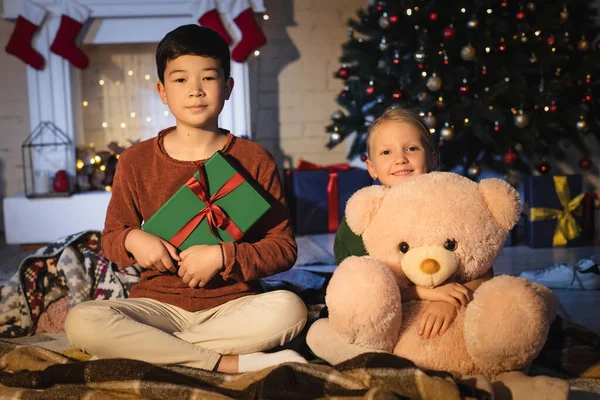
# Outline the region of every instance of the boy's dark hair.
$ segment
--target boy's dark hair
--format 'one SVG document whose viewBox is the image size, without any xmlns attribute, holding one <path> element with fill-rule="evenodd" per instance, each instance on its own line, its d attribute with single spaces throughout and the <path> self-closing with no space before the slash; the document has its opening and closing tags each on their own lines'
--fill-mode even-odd
<svg viewBox="0 0 600 400">
<path fill-rule="evenodd" d="M 181 26 L 166 34 L 158 45 L 156 52 L 156 62 L 158 77 L 164 85 L 164 72 L 166 68 L 167 62 L 183 55 L 193 55 L 210 57 L 219 60 L 223 69 L 225 78 L 229 78 L 230 74 L 230 51 L 228 45 L 218 33 L 211 29 L 194 24 L 190 24 Z"/>
</svg>

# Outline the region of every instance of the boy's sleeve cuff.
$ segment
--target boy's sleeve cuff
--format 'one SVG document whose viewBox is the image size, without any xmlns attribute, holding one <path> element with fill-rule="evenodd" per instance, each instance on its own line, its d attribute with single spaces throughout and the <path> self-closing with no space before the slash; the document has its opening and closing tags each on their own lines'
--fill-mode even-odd
<svg viewBox="0 0 600 400">
<path fill-rule="evenodd" d="M 233 272 L 233 268 L 235 264 L 236 258 L 236 244 L 233 242 L 223 242 L 220 244 L 223 251 L 224 260 L 223 261 L 223 269 L 221 273 L 222 279 L 226 280 L 232 277 Z"/>
</svg>

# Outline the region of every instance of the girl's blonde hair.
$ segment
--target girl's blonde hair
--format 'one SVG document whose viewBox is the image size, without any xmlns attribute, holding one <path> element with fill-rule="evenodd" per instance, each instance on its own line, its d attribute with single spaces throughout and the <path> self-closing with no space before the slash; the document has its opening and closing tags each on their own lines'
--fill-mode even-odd
<svg viewBox="0 0 600 400">
<path fill-rule="evenodd" d="M 439 166 L 439 154 L 436 150 L 434 135 L 430 133 L 429 129 L 419 115 L 412 111 L 400 108 L 389 108 L 371 124 L 368 129 L 366 138 L 367 154 L 370 158 L 370 142 L 373 134 L 383 123 L 388 121 L 403 122 L 413 125 L 419 133 L 426 150 L 430 152 L 431 159 L 429 158 L 433 163 L 431 170 L 436 170 Z"/>
</svg>

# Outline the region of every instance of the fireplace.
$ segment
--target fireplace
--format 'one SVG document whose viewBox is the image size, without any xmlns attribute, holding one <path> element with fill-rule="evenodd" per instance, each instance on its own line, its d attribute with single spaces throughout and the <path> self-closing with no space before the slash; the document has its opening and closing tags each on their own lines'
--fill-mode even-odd
<svg viewBox="0 0 600 400">
<path fill-rule="evenodd" d="M 66 60 L 48 50 L 58 28 L 61 16 L 59 0 L 32 0 L 49 11 L 35 39 L 34 47 L 46 59 L 46 67 L 40 71 L 27 66 L 27 81 L 30 115 L 30 125 L 32 129 L 44 121 L 51 121 L 68 135 L 77 146 L 94 142 L 98 148 L 113 140 L 127 145 L 129 141 L 142 140 L 152 137 L 161 128 L 171 125 L 174 121 L 156 94 L 151 90 L 157 79 L 153 61 L 153 52 L 156 45 L 167 32 L 183 24 L 197 23 L 190 14 L 190 0 L 77 0 L 92 11 L 84 33 L 82 49 L 91 53 L 91 64 L 84 72 L 75 68 Z M 66 198 L 28 199 L 23 195 L 5 197 L 4 204 L 6 239 L 8 244 L 45 243 L 65 235 L 88 229 L 102 229 L 107 205 L 110 199 L 110 192 L 87 192 Z M 249 74 L 247 64 L 232 62 L 231 75 L 235 81 L 235 89 L 220 117 L 220 126 L 238 135 L 250 136 Z M 116 58 L 126 53 L 129 47 L 131 59 L 138 59 L 128 68 L 113 62 L 109 67 L 94 65 L 94 53 L 109 54 L 112 48 Z M 4 19 L 16 19 L 19 12 L 19 0 L 3 0 Z M 116 117 L 105 109 L 100 111 L 100 106 L 116 109 L 127 98 L 126 87 L 139 98 L 127 102 L 127 107 Z M 234 37 L 240 36 L 234 24 L 226 16 L 222 16 Z M 253 1 L 254 12 L 265 12 L 262 1 Z M 127 70 L 117 77 L 114 72 L 123 67 Z M 68 173 L 74 177 L 76 165 L 72 165 Z M 140 93 L 135 93 L 135 85 L 139 87 Z"/>
</svg>

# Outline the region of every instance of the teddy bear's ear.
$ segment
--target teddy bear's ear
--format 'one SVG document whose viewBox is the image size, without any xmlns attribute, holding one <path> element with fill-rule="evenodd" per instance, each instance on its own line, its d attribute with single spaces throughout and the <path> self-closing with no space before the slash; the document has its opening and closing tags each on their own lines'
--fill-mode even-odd
<svg viewBox="0 0 600 400">
<path fill-rule="evenodd" d="M 503 180 L 495 178 L 489 178 L 479 181 L 478 189 L 495 220 L 502 228 L 508 231 L 514 227 L 518 221 L 521 211 L 520 197 L 517 191 L 510 184 Z"/>
<path fill-rule="evenodd" d="M 380 205 L 387 190 L 388 189 L 380 185 L 374 185 L 362 189 L 353 194 L 347 203 L 345 213 L 346 221 L 350 229 L 357 235 L 362 235 L 374 216 Z"/>
</svg>

